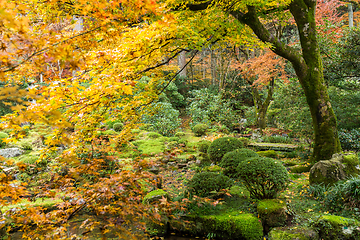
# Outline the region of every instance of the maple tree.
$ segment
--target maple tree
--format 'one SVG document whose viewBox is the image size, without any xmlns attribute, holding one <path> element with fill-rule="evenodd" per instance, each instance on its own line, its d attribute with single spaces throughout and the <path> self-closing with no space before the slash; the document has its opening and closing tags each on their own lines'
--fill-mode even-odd
<svg viewBox="0 0 360 240">
<path fill-rule="evenodd" d="M 285 82 L 288 82 L 284 70 L 284 63 L 282 59 L 276 58 L 276 56 L 273 52 L 269 51 L 257 57 L 249 59 L 243 63 L 238 66 L 241 70 L 241 75 L 246 79 L 248 83 L 251 87 L 256 113 L 256 124 L 260 129 L 264 129 L 266 126 L 266 114 L 271 102 L 273 99 L 273 95 L 275 83 L 275 79 L 281 79 Z M 262 97 L 260 93 L 263 88 L 266 88 L 266 97 Z"/>
</svg>

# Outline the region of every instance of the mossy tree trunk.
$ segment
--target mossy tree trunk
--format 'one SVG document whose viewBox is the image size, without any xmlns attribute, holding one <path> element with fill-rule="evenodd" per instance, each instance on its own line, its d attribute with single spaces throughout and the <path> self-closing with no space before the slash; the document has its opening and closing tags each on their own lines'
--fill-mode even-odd
<svg viewBox="0 0 360 240">
<path fill-rule="evenodd" d="M 256 113 L 256 121 L 257 127 L 261 129 L 262 130 L 266 128 L 267 124 L 266 116 L 268 108 L 273 98 L 274 83 L 274 79 L 273 78 L 267 87 L 267 93 L 266 97 L 263 101 L 260 92 L 259 94 L 259 90 L 256 86 L 252 86 L 252 94 L 253 96 Z M 253 84 L 250 81 L 249 84 Z"/>
<path fill-rule="evenodd" d="M 257 9 L 253 6 L 248 6 L 248 12 L 244 13 L 237 11 L 230 12 L 236 19 L 250 27 L 261 41 L 271 43 L 275 46 L 272 49 L 276 54 L 283 57 L 291 62 L 301 85 L 304 90 L 311 113 L 313 125 L 315 133 L 315 140 L 312 161 L 316 162 L 320 160 L 330 159 L 333 154 L 341 151 L 340 143 L 338 138 L 336 117 L 330 103 L 327 88 L 324 83 L 322 60 L 321 60 L 319 47 L 316 37 L 316 27 L 315 18 L 316 0 L 293 0 L 289 5 L 290 12 L 294 17 L 299 32 L 301 47 L 301 52 L 289 46 L 282 42 L 275 36 L 271 34 L 259 20 Z"/>
</svg>

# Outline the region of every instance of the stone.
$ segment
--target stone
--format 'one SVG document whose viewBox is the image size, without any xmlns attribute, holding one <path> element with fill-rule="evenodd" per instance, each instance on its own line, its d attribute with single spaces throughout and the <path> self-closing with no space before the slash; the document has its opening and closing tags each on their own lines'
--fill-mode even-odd
<svg viewBox="0 0 360 240">
<path fill-rule="evenodd" d="M 146 204 L 150 204 L 154 202 L 158 201 L 163 198 L 169 200 L 170 198 L 168 193 L 161 189 L 157 189 L 157 190 L 152 191 L 145 195 L 144 200 L 143 198 L 143 203 Z"/>
<path fill-rule="evenodd" d="M 18 156 L 24 153 L 24 151 L 19 148 L 7 148 L 5 149 L 0 149 L 0 155 L 6 158 L 10 158 Z"/>
<path fill-rule="evenodd" d="M 319 237 L 318 233 L 314 230 L 310 228 L 303 227 L 299 227 L 295 226 L 297 227 L 278 227 L 274 228 L 269 232 L 268 237 L 269 240 L 317 240 L 320 238 Z"/>
<path fill-rule="evenodd" d="M 343 180 L 352 176 L 358 175 L 360 171 L 359 168 L 359 161 L 358 157 L 354 154 L 344 155 L 346 154 L 334 154 L 330 160 L 323 160 L 318 162 L 310 169 L 310 173 L 309 178 L 310 184 L 320 184 L 322 183 L 326 185 L 333 184 L 338 181 Z"/>
<path fill-rule="evenodd" d="M 351 240 L 360 239 L 360 222 L 354 219 L 347 218 L 339 216 L 333 215 L 323 215 L 314 223 L 314 227 L 319 230 L 318 231 L 321 239 L 326 240 Z"/>
<path fill-rule="evenodd" d="M 257 206 L 257 210 L 260 218 L 261 218 L 263 225 L 264 228 L 266 232 L 271 228 L 275 227 L 284 226 L 288 217 L 287 211 L 287 207 L 285 202 L 278 199 L 266 199 L 260 201 Z"/>
</svg>

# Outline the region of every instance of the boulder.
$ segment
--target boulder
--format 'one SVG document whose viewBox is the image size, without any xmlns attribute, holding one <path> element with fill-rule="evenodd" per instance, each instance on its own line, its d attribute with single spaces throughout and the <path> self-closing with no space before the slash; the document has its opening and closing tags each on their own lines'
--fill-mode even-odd
<svg viewBox="0 0 360 240">
<path fill-rule="evenodd" d="M 269 240 L 317 240 L 320 238 L 319 237 L 318 233 L 314 230 L 310 228 L 303 227 L 299 227 L 295 226 L 297 227 L 280 227 L 274 228 L 269 232 L 268 237 Z"/>
<path fill-rule="evenodd" d="M 355 176 L 359 174 L 360 167 L 359 164 L 360 164 L 357 155 L 353 154 L 347 154 L 349 155 L 341 154 L 334 154 L 330 160 L 323 160 L 318 162 L 310 169 L 310 173 L 309 178 L 310 184 L 318 184 L 322 183 L 326 185 L 333 184 L 339 180 L 343 180 L 352 176 Z"/>
<path fill-rule="evenodd" d="M 321 239 L 326 240 L 353 240 L 360 239 L 360 222 L 354 219 L 347 218 L 339 216 L 331 215 L 322 215 L 314 224 L 314 226 L 318 231 Z"/>
<path fill-rule="evenodd" d="M 285 202 L 278 199 L 266 199 L 260 201 L 257 206 L 257 210 L 260 218 L 261 218 L 265 232 L 268 232 L 269 229 L 275 227 L 285 226 L 287 219 L 291 216 L 287 214 L 287 207 Z"/>
<path fill-rule="evenodd" d="M 0 149 L 0 155 L 6 158 L 10 158 L 18 156 L 24 153 L 24 151 L 19 148 L 7 148 L 5 149 Z"/>
<path fill-rule="evenodd" d="M 213 234 L 221 239 L 236 239 L 257 240 L 262 239 L 263 235 L 263 228 L 260 219 L 251 214 L 246 213 L 240 214 L 237 211 L 236 215 L 229 213 L 225 213 L 221 215 L 217 215 L 201 216 L 199 220 L 202 224 L 202 230 L 204 234 L 209 233 Z"/>
</svg>

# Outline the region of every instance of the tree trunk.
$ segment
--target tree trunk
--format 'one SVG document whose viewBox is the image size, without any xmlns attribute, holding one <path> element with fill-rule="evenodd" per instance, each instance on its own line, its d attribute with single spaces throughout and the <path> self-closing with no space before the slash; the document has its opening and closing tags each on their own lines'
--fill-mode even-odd
<svg viewBox="0 0 360 240">
<path fill-rule="evenodd" d="M 187 77 L 187 72 L 186 67 L 185 67 L 187 62 L 186 59 L 186 53 L 187 52 L 183 51 L 179 54 L 178 60 L 178 64 L 179 68 L 181 71 L 179 74 L 180 77 L 185 78 Z"/>
<path fill-rule="evenodd" d="M 265 100 L 263 102 L 262 100 L 258 90 L 255 85 L 252 88 L 252 93 L 254 101 L 254 103 L 256 111 L 256 124 L 258 128 L 260 128 L 261 131 L 267 127 L 267 123 L 266 116 L 268 108 L 269 107 L 272 100 L 274 85 L 274 79 L 272 79 L 268 87 L 267 95 Z M 249 84 L 253 84 L 250 81 Z"/>
<path fill-rule="evenodd" d="M 349 28 L 352 28 L 353 26 L 353 10 L 352 3 L 348 3 L 348 8 Z"/>
<path fill-rule="evenodd" d="M 235 11 L 231 13 L 234 17 L 251 28 L 261 41 L 271 43 L 273 46 L 272 50 L 278 55 L 283 57 L 291 62 L 301 85 L 304 90 L 305 94 L 311 113 L 315 136 L 314 148 L 312 157 L 312 161 L 316 162 L 320 160 L 330 159 L 333 154 L 342 151 L 338 137 L 336 117 L 330 103 L 327 88 L 324 83 L 322 60 L 321 61 L 320 52 L 316 36 L 315 12 L 316 6 L 316 0 L 293 0 L 290 4 L 290 12 L 294 17 L 299 33 L 302 53 L 282 42 L 268 31 L 258 18 L 255 7 L 248 5 L 248 12 L 245 14 Z"/>
</svg>

